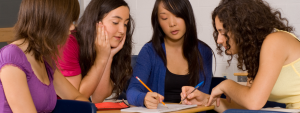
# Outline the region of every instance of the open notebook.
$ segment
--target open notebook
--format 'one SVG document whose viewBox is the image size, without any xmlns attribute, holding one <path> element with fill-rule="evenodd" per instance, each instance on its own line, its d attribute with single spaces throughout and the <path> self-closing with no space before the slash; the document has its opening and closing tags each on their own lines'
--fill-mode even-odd
<svg viewBox="0 0 300 113">
<path fill-rule="evenodd" d="M 164 106 L 164 105 L 160 103 L 161 104 L 159 104 L 157 109 L 148 109 L 144 107 L 133 107 L 120 110 L 123 112 L 136 112 L 151 113 L 149 112 L 153 113 L 168 112 L 176 111 L 185 109 L 190 108 L 197 107 L 197 105 L 190 105 L 174 104 L 165 104 L 169 107 L 168 108 Z"/>
</svg>

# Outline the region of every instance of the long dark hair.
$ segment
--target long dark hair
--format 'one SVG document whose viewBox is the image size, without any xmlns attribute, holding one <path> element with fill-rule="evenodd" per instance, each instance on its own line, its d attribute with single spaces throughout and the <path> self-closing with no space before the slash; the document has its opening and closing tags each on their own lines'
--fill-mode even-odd
<svg viewBox="0 0 300 113">
<path fill-rule="evenodd" d="M 121 6 L 126 6 L 129 8 L 128 4 L 123 0 L 92 0 L 86 8 L 84 13 L 80 19 L 78 25 L 76 29 L 75 36 L 80 47 L 80 53 L 79 57 L 80 59 L 79 63 L 80 63 L 82 77 L 86 76 L 87 73 L 94 64 L 96 56 L 95 40 L 96 36 L 96 26 L 95 28 L 96 23 L 102 20 L 106 14 L 115 9 Z M 117 94 L 114 98 L 118 97 L 121 92 L 126 88 L 127 84 L 127 80 L 129 80 L 132 74 L 131 60 L 132 44 L 132 36 L 134 29 L 134 23 L 132 18 L 130 15 L 130 19 L 127 25 L 126 38 L 123 48 L 114 56 L 112 61 L 110 77 L 114 84 L 114 89 Z"/>
<path fill-rule="evenodd" d="M 190 76 L 189 81 L 189 85 L 191 85 L 195 86 L 199 81 L 199 76 L 200 72 L 204 74 L 204 79 L 206 79 L 203 66 L 203 59 L 200 53 L 198 48 L 198 44 L 199 42 L 209 47 L 207 44 L 202 41 L 198 39 L 197 34 L 196 24 L 193 11 L 190 2 L 187 0 L 156 0 L 152 14 L 151 20 L 153 29 L 153 32 L 152 39 L 149 41 L 152 42 L 154 48 L 157 53 L 162 59 L 164 63 L 165 67 L 167 63 L 166 56 L 161 45 L 164 41 L 165 34 L 162 29 L 159 23 L 158 18 L 158 7 L 160 3 L 163 3 L 166 9 L 178 17 L 184 19 L 186 26 L 186 33 L 184 34 L 183 53 L 188 62 L 188 68 Z M 196 60 L 199 63 L 195 63 Z"/>
<path fill-rule="evenodd" d="M 245 65 L 246 70 L 248 70 L 248 77 L 252 81 L 255 77 L 257 73 L 259 66 L 260 50 L 263 42 L 267 35 L 273 32 L 274 28 L 291 32 L 293 31 L 293 27 L 288 25 L 288 20 L 281 17 L 281 13 L 277 10 L 272 9 L 267 3 L 261 0 L 224 0 L 220 2 L 219 6 L 214 9 L 212 16 L 214 31 L 213 35 L 217 46 L 218 54 L 222 55 L 221 45 L 217 45 L 218 32 L 215 25 L 215 18 L 218 17 L 223 24 L 225 30 L 226 44 L 228 48 L 225 52 L 229 50 L 231 47 L 229 43 L 229 39 L 233 39 L 238 49 L 237 57 L 238 63 L 237 68 L 245 71 L 243 64 Z M 227 61 L 229 65 L 234 55 L 229 55 L 232 57 Z M 232 37 L 229 38 L 228 33 L 229 31 Z"/>
<path fill-rule="evenodd" d="M 58 45 L 63 45 L 66 41 L 68 37 L 69 30 L 71 23 L 77 20 L 79 16 L 80 9 L 79 4 L 77 0 L 23 0 L 21 4 L 18 16 L 18 20 L 14 27 L 16 32 L 16 40 L 24 38 L 29 43 L 27 49 L 26 47 L 25 53 L 33 51 L 34 56 L 35 60 L 42 62 L 45 60 L 53 67 L 54 65 L 53 59 L 56 60 L 59 55 L 58 49 Z"/>
</svg>

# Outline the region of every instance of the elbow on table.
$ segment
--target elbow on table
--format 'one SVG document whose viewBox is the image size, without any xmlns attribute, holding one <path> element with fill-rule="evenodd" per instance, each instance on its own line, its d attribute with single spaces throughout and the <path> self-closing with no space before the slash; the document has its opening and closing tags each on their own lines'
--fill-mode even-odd
<svg viewBox="0 0 300 113">
<path fill-rule="evenodd" d="M 103 95 L 92 96 L 92 102 L 95 103 L 100 103 L 104 101 L 104 100 L 112 95 L 112 92 L 107 92 L 105 93 L 101 94 Z"/>
<path fill-rule="evenodd" d="M 253 101 L 248 103 L 245 107 L 250 110 L 258 110 L 262 109 L 265 104 L 267 103 L 265 102 L 263 102 L 259 100 L 255 101 Z"/>
</svg>

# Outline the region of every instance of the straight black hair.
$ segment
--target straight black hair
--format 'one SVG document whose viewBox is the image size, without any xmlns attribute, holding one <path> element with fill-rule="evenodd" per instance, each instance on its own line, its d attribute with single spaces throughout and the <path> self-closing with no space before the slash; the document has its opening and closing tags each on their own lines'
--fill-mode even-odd
<svg viewBox="0 0 300 113">
<path fill-rule="evenodd" d="M 152 14 L 151 20 L 153 29 L 153 33 L 152 38 L 149 42 L 152 42 L 154 48 L 157 53 L 162 59 L 166 67 L 167 62 L 166 57 L 166 56 L 161 45 L 164 41 L 165 34 L 162 29 L 159 23 L 158 16 L 158 8 L 160 3 L 163 3 L 164 7 L 165 8 L 172 13 L 178 17 L 182 18 L 185 22 L 186 28 L 186 33 L 184 34 L 183 53 L 188 62 L 188 68 L 190 76 L 189 81 L 189 85 L 196 86 L 199 81 L 199 76 L 200 72 L 203 73 L 204 77 L 204 82 L 206 78 L 203 66 L 203 60 L 198 48 L 198 43 L 201 43 L 205 45 L 210 48 L 207 44 L 202 41 L 198 39 L 196 25 L 195 19 L 191 4 L 190 4 L 189 0 L 156 0 Z M 197 62 L 199 63 L 195 63 L 195 61 Z"/>
</svg>

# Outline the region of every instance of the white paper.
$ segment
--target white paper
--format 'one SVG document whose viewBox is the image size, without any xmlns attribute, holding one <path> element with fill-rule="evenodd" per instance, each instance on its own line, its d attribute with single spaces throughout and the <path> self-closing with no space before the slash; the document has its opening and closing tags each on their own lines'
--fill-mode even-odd
<svg viewBox="0 0 300 113">
<path fill-rule="evenodd" d="M 144 107 L 132 107 L 120 110 L 123 112 L 137 112 L 150 113 L 154 113 L 169 112 L 181 110 L 189 108 L 197 107 L 197 105 L 190 105 L 174 104 L 165 104 L 168 106 L 166 107 L 162 104 L 160 103 L 157 108 L 158 109 L 148 109 Z"/>
</svg>

